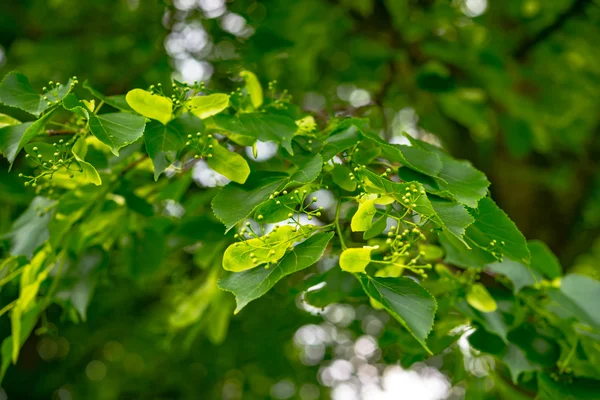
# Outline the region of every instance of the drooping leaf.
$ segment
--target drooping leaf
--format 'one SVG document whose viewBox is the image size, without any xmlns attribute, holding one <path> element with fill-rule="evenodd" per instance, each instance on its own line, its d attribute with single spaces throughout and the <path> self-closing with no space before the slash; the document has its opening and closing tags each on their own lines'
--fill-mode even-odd
<svg viewBox="0 0 600 400">
<path fill-rule="evenodd" d="M 351 125 L 346 128 L 335 132 L 326 139 L 323 145 L 323 149 L 321 150 L 321 154 L 324 161 L 328 161 L 339 153 L 355 145 L 360 139 L 360 133 L 358 127 Z"/>
<path fill-rule="evenodd" d="M 369 230 L 372 226 L 372 221 L 376 214 L 377 210 L 376 211 L 374 200 L 370 199 L 361 203 L 357 211 L 354 215 L 351 220 L 351 227 L 352 231 L 357 232 L 361 232 Z"/>
<path fill-rule="evenodd" d="M 433 326 L 434 318 L 437 307 L 437 303 L 432 295 L 415 281 L 409 278 L 402 277 L 394 278 L 375 278 L 362 274 L 356 274 L 357 277 L 368 295 L 383 306 L 395 319 L 399 321 L 428 352 L 430 352 L 425 341 Z"/>
<path fill-rule="evenodd" d="M 568 274 L 561 281 L 560 291 L 566 296 L 590 318 L 585 319 L 593 322 L 594 326 L 600 327 L 600 308 L 597 307 L 597 301 L 600 297 L 600 281 L 578 274 Z"/>
<path fill-rule="evenodd" d="M 509 369 L 513 383 L 517 385 L 519 376 L 524 372 L 537 370 L 541 367 L 533 363 L 527 359 L 525 353 L 518 347 L 513 344 L 509 344 L 504 355 L 503 354 L 502 360 L 505 362 Z"/>
<path fill-rule="evenodd" d="M 474 283 L 467 291 L 466 299 L 469 304 L 474 308 L 482 312 L 486 313 L 493 312 L 497 309 L 497 305 L 494 299 L 487 290 L 485 286 L 480 283 Z"/>
<path fill-rule="evenodd" d="M 53 104 L 58 101 L 59 102 L 69 93 L 72 88 L 72 82 L 70 79 L 67 84 L 62 84 L 55 88 L 50 90 L 42 95 L 34 90 L 30 84 L 28 78 L 24 75 L 16 71 L 13 71 L 6 75 L 0 84 L 0 102 L 9 106 L 18 108 L 38 117 L 47 109 Z"/>
<path fill-rule="evenodd" d="M 223 175 L 232 181 L 242 184 L 244 184 L 250 173 L 250 168 L 246 160 L 240 155 L 221 146 L 217 140 L 211 138 L 211 143 L 213 147 L 210 153 L 211 157 L 207 159 L 208 165 L 214 170 Z"/>
<path fill-rule="evenodd" d="M 151 93 L 141 89 L 135 89 L 128 92 L 126 96 L 126 100 L 129 106 L 138 113 L 148 118 L 160 121 L 161 123 L 166 125 L 172 119 L 172 113 L 173 103 L 169 98 Z"/>
<path fill-rule="evenodd" d="M 89 124 L 90 129 L 94 136 L 103 143 L 109 146 L 114 154 L 118 157 L 120 149 L 134 142 L 140 138 L 144 132 L 145 124 L 145 118 L 129 113 L 109 113 L 111 114 L 90 115 Z"/>
<path fill-rule="evenodd" d="M 75 144 L 72 149 L 72 153 L 75 159 L 78 163 L 80 167 L 80 171 L 81 177 L 78 179 L 84 183 L 90 182 L 98 186 L 102 184 L 102 180 L 94 166 L 84 160 L 84 155 L 87 150 L 83 148 L 88 146 L 87 145 L 84 139 L 80 138 Z"/>
<path fill-rule="evenodd" d="M 435 212 L 447 230 L 465 244 L 467 244 L 463 238 L 467 227 L 471 225 L 474 221 L 474 219 L 465 208 L 463 205 L 450 201 L 437 198 L 430 198 L 430 201 Z"/>
<path fill-rule="evenodd" d="M 261 85 L 258 79 L 255 74 L 249 71 L 245 70 L 240 72 L 240 76 L 244 79 L 246 89 L 249 95 L 252 104 L 255 109 L 259 108 L 263 103 L 263 90 Z"/>
<path fill-rule="evenodd" d="M 250 302 L 262 296 L 268 291 L 280 280 L 284 277 L 293 273 L 309 267 L 318 261 L 322 256 L 329 242 L 333 236 L 333 233 L 317 233 L 295 247 L 280 260 L 278 264 L 268 269 L 262 268 L 256 268 L 238 273 L 234 273 L 227 276 L 219 281 L 219 287 L 224 290 L 230 291 L 235 295 L 237 304 L 235 313 L 239 312 Z"/>
<path fill-rule="evenodd" d="M 282 173 L 263 173 L 265 172 L 251 175 L 244 185 L 233 182 L 225 186 L 214 198 L 212 202 L 212 207 L 216 216 L 225 226 L 228 231 L 237 223 L 252 213 L 259 205 L 268 200 L 270 195 L 284 187 L 290 177 L 286 174 Z"/>
<path fill-rule="evenodd" d="M 224 110 L 229 106 L 229 95 L 217 93 L 205 96 L 197 96 L 190 99 L 186 102 L 186 106 L 192 114 L 202 119 L 208 118 L 219 113 Z"/>
</svg>

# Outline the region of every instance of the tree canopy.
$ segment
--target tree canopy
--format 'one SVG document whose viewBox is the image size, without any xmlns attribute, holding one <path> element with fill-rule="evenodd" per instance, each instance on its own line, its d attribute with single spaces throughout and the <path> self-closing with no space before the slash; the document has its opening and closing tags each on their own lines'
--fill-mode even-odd
<svg viewBox="0 0 600 400">
<path fill-rule="evenodd" d="M 597 1 L 375 0 L 230 1 L 28 1 L 0 5 L 0 141 L 1 165 L 0 274 L 1 386 L 8 398 L 339 399 L 417 398 L 518 399 L 597 399 L 600 392 L 600 197 L 599 138 L 600 72 L 596 40 L 600 38 L 600 6 Z"/>
</svg>

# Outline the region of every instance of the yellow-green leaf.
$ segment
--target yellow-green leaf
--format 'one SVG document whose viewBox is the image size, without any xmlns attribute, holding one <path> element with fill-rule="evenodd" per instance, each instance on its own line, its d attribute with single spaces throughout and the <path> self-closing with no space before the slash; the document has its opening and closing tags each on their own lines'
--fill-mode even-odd
<svg viewBox="0 0 600 400">
<path fill-rule="evenodd" d="M 233 181 L 241 184 L 245 183 L 250 173 L 250 169 L 246 160 L 240 155 L 227 149 L 219 144 L 218 141 L 213 139 L 211 143 L 213 146 L 210 159 L 208 158 L 208 164 L 212 169 Z"/>
<path fill-rule="evenodd" d="M 226 270 L 236 272 L 244 271 L 266 263 L 275 263 L 284 255 L 288 247 L 293 244 L 295 238 L 299 238 L 302 234 L 296 232 L 292 226 L 286 225 L 275 229 L 271 232 L 263 237 L 250 239 L 230 245 L 226 250 L 223 257 L 223 268 Z"/>
<path fill-rule="evenodd" d="M 376 213 L 376 209 L 374 204 L 374 200 L 365 200 L 359 207 L 357 211 L 352 218 L 351 223 L 351 227 L 352 231 L 356 232 L 360 232 L 365 231 L 371 228 L 373 219 Z"/>
<path fill-rule="evenodd" d="M 344 250 L 341 255 L 339 261 L 341 269 L 345 271 L 355 273 L 362 272 L 364 273 L 367 266 L 371 261 L 370 255 L 373 247 L 365 247 L 361 248 L 352 248 Z"/>
<path fill-rule="evenodd" d="M 258 79 L 255 74 L 249 71 L 241 71 L 240 75 L 245 81 L 247 91 L 250 96 L 251 102 L 254 108 L 259 108 L 263 103 L 263 90 L 261 85 Z"/>
<path fill-rule="evenodd" d="M 229 95 L 219 93 L 217 94 L 213 94 L 206 96 L 200 96 L 194 97 L 187 101 L 186 105 L 189 109 L 191 113 L 202 119 L 208 118 L 219 113 L 224 110 L 229 106 Z"/>
<path fill-rule="evenodd" d="M 479 283 L 475 283 L 469 290 L 466 297 L 467 302 L 474 308 L 482 312 L 492 312 L 496 311 L 497 307 L 497 303 L 487 290 L 483 284 Z"/>
<path fill-rule="evenodd" d="M 126 96 L 126 100 L 130 107 L 140 114 L 148 118 L 157 120 L 166 125 L 171 119 L 172 115 L 172 108 L 173 104 L 171 100 L 163 96 L 157 95 L 141 89 L 135 89 L 128 92 Z"/>
</svg>

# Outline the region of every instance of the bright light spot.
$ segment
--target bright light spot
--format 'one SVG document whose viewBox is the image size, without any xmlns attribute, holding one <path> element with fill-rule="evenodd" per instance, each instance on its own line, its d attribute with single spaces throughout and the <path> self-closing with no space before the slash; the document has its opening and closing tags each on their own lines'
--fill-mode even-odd
<svg viewBox="0 0 600 400">
<path fill-rule="evenodd" d="M 233 13 L 228 13 L 224 15 L 221 21 L 221 27 L 226 31 L 235 35 L 241 35 L 246 27 L 246 20 L 241 16 L 237 14 Z"/>
<path fill-rule="evenodd" d="M 205 11 L 211 12 L 219 9 L 223 8 L 225 4 L 225 0 L 199 0 L 199 4 L 201 8 Z"/>
<path fill-rule="evenodd" d="M 337 325 L 343 327 L 347 326 L 354 321 L 355 317 L 355 312 L 352 306 L 341 304 L 331 304 L 327 309 L 325 315 L 328 320 Z"/>
<path fill-rule="evenodd" d="M 257 158 L 254 157 L 253 148 L 249 146 L 246 149 L 246 153 L 248 157 L 258 162 L 262 162 L 267 160 L 271 158 L 276 155 L 278 149 L 278 145 L 273 142 L 268 142 L 256 141 Z"/>
<path fill-rule="evenodd" d="M 286 399 L 291 398 L 294 394 L 296 390 L 295 385 L 289 380 L 285 379 L 278 382 L 272 386 L 271 391 L 271 396 L 277 399 Z"/>
<path fill-rule="evenodd" d="M 392 129 L 393 137 L 390 142 L 396 144 L 410 144 L 409 140 L 403 136 L 404 131 L 412 137 L 419 137 L 419 132 L 417 124 L 418 122 L 418 116 L 413 108 L 409 107 L 406 107 L 397 112 L 392 121 Z"/>
<path fill-rule="evenodd" d="M 181 79 L 186 82 L 205 81 L 209 79 L 213 72 L 213 67 L 210 63 L 203 61 L 199 61 L 195 59 L 191 58 L 184 58 L 186 59 L 176 61 L 176 66 L 181 75 Z"/>
<path fill-rule="evenodd" d="M 211 187 L 224 186 L 230 181 L 227 178 L 215 171 L 210 168 L 207 163 L 203 161 L 200 161 L 195 164 L 192 172 L 192 176 L 194 181 L 201 186 L 206 187 Z"/>
<path fill-rule="evenodd" d="M 371 101 L 371 97 L 368 91 L 367 91 L 363 89 L 356 89 L 350 94 L 349 101 L 351 105 L 355 108 L 357 108 L 368 105 Z"/>
<path fill-rule="evenodd" d="M 339 381 L 346 381 L 350 379 L 354 371 L 353 365 L 347 360 L 337 359 L 327 368 L 332 379 Z"/>
<path fill-rule="evenodd" d="M 371 336 L 362 336 L 355 342 L 354 346 L 354 350 L 357 356 L 365 358 L 369 358 L 375 354 L 378 349 L 378 345 L 376 340 Z"/>
<path fill-rule="evenodd" d="M 333 208 L 335 204 L 335 198 L 332 192 L 325 189 L 321 189 L 309 195 L 312 199 L 313 196 L 317 198 L 317 202 L 313 203 L 313 206 L 318 207 L 322 206 L 324 210 L 328 210 Z"/>
<path fill-rule="evenodd" d="M 89 379 L 93 381 L 99 381 L 105 378 L 107 372 L 107 368 L 105 364 L 101 361 L 97 360 L 94 360 L 87 364 L 86 370 L 86 374 Z"/>
<path fill-rule="evenodd" d="M 181 219 L 185 213 L 185 208 L 179 203 L 174 200 L 170 199 L 163 202 L 163 215 L 170 217 L 176 218 L 177 219 Z"/>
<path fill-rule="evenodd" d="M 173 3 L 176 8 L 183 11 L 187 11 L 192 9 L 195 5 L 195 0 L 174 0 Z"/>
<path fill-rule="evenodd" d="M 486 10 L 488 5 L 487 0 L 463 0 L 461 7 L 461 11 L 467 16 L 473 18 L 482 15 Z"/>
</svg>

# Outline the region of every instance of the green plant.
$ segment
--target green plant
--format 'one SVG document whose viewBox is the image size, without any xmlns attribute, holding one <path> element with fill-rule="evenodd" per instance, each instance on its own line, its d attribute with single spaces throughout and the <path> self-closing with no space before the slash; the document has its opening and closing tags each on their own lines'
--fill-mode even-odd
<svg viewBox="0 0 600 400">
<path fill-rule="evenodd" d="M 134 89 L 124 95 L 104 96 L 84 82 L 88 94 L 75 94 L 78 82 L 75 76 L 65 84 L 50 82 L 40 95 L 19 72 L 8 73 L 0 85 L 0 102 L 37 118 L 24 124 L 7 114 L 0 117 L 0 150 L 22 181 L 36 196 L 5 236 L 0 282 L 6 302 L 0 312 L 9 316 L 13 333 L 2 342 L 2 375 L 18 359 L 21 347 L 34 330 L 42 334 L 51 329 L 46 313 L 53 303 L 62 307 L 63 318 L 76 322 L 86 319 L 87 307 L 97 281 L 118 269 L 140 283 L 161 281 L 166 310 L 156 316 L 167 322 L 164 335 L 182 335 L 190 343 L 201 333 L 217 344 L 226 336 L 229 318 L 269 291 L 283 277 L 305 270 L 326 257 L 340 260 L 335 266 L 298 283 L 307 303 L 321 308 L 334 301 L 364 301 L 363 289 L 373 307 L 385 309 L 402 327 L 392 329 L 397 343 L 405 348 L 404 361 L 410 363 L 444 351 L 461 336 L 457 333 L 466 324 L 477 328 L 469 338 L 472 346 L 497 359 L 499 375 L 507 371 L 513 383 L 504 389 L 551 398 L 593 398 L 592 384 L 600 378 L 598 341 L 600 316 L 593 300 L 600 296 L 600 283 L 577 273 L 563 276 L 560 264 L 543 242 L 528 241 L 489 196 L 487 177 L 468 162 L 457 160 L 440 148 L 407 135 L 410 145 L 389 144 L 361 118 L 320 118 L 302 113 L 273 83 L 266 96 L 254 73 L 242 71 L 243 87 L 228 94 L 216 93 L 200 83 L 190 85 L 175 81 L 168 90 L 159 84 L 146 90 Z M 203 163 L 231 181 L 221 189 L 191 187 L 193 168 Z M 260 154 L 258 142 L 274 142 L 280 147 L 277 156 L 261 164 L 254 161 Z M 351 275 L 355 278 L 350 286 L 335 283 Z M 88 260 L 92 254 L 100 255 L 95 263 Z"/>
</svg>

